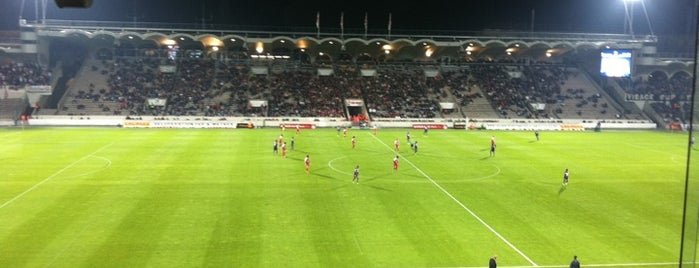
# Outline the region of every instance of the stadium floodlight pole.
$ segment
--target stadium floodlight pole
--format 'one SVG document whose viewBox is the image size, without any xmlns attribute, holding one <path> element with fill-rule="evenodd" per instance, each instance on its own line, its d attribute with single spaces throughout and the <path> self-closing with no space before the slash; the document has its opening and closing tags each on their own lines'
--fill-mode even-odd
<svg viewBox="0 0 699 268">
<path fill-rule="evenodd" d="M 388 33 L 387 38 L 389 41 L 391 37 L 392 21 L 392 13 L 389 13 L 388 19 L 388 23 L 387 27 Z"/>
<path fill-rule="evenodd" d="M 23 13 L 25 4 L 25 0 L 22 0 L 20 5 L 19 16 L 19 20 L 22 20 Z"/>
<path fill-rule="evenodd" d="M 640 0 L 645 15 L 647 23 L 648 23 L 649 31 L 652 36 L 654 36 L 653 28 L 652 27 L 648 14 L 644 1 Z"/>
<path fill-rule="evenodd" d="M 320 36 L 320 14 L 318 10 L 316 17 L 316 23 L 315 23 L 317 31 L 317 37 L 319 40 Z"/>
<path fill-rule="evenodd" d="M 344 43 L 344 12 L 341 12 L 340 17 L 340 21 L 341 37 L 341 41 L 342 39 Z M 344 44 L 343 42 L 343 46 L 344 48 Z"/>
<path fill-rule="evenodd" d="M 42 13 L 42 18 L 41 22 L 42 24 L 45 23 L 46 18 L 46 14 L 48 7 L 47 9 L 48 3 L 47 5 L 48 0 L 41 0 L 42 2 L 42 7 L 41 5 Z"/>
<path fill-rule="evenodd" d="M 623 0 L 625 13 L 624 29 L 624 33 L 626 33 L 627 26 L 628 24 L 628 33 L 632 36 L 630 37 L 634 38 L 633 24 L 634 18 L 633 20 L 634 14 L 634 8 L 635 2 L 639 1 L 644 2 L 641 0 Z M 629 9 L 628 3 L 630 3 L 630 7 Z"/>
</svg>

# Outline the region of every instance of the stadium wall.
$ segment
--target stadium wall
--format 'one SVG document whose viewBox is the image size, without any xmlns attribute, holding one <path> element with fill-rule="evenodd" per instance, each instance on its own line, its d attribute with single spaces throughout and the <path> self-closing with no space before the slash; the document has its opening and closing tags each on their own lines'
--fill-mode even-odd
<svg viewBox="0 0 699 268">
<path fill-rule="evenodd" d="M 300 117 L 280 118 L 256 117 L 252 118 L 240 117 L 224 117 L 220 118 L 202 117 L 163 117 L 145 116 L 141 117 L 107 116 L 41 116 L 29 119 L 26 125 L 35 126 L 85 126 L 114 127 L 149 128 L 281 128 L 295 128 L 298 124 L 299 128 L 322 128 L 349 127 L 353 123 L 342 118 L 304 118 Z M 556 130 L 573 131 L 594 130 L 597 126 L 601 129 L 656 129 L 657 125 L 651 121 L 643 120 L 600 120 L 556 119 L 547 120 L 537 119 L 429 119 L 407 118 L 405 119 L 379 119 L 374 121 L 369 125 L 381 128 L 411 128 L 420 129 L 427 127 L 434 129 L 457 129 L 476 130 L 480 129 L 497 130 Z M 0 122 L 4 126 L 13 126 L 16 122 L 10 121 Z"/>
</svg>

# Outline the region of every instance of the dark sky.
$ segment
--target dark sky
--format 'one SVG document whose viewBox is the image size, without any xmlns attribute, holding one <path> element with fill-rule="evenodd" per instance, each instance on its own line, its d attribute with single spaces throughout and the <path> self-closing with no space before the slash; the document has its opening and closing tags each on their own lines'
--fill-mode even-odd
<svg viewBox="0 0 699 268">
<path fill-rule="evenodd" d="M 387 1 L 292 1 L 270 0 L 266 1 L 188 0 L 93 0 L 93 6 L 88 9 L 58 9 L 53 0 L 48 0 L 47 19 L 70 19 L 116 21 L 130 21 L 135 18 L 140 21 L 159 22 L 201 23 L 203 17 L 207 24 L 224 24 L 246 26 L 273 26 L 304 27 L 308 30 L 315 31 L 316 13 L 320 12 L 320 29 L 339 28 L 340 13 L 344 11 L 344 26 L 346 32 L 362 32 L 364 27 L 364 14 L 368 12 L 369 32 L 373 29 L 386 30 L 388 22 L 388 14 L 392 12 L 392 27 L 393 31 L 408 30 L 425 30 L 468 31 L 487 29 L 508 29 L 529 30 L 534 9 L 535 30 L 542 31 L 613 33 L 622 33 L 624 22 L 624 0 L 474 0 Z M 690 25 L 695 24 L 694 0 L 644 0 L 655 35 L 694 33 Z M 0 30 L 16 29 L 22 2 L 24 2 L 23 17 L 33 21 L 35 17 L 35 3 L 42 0 L 0 0 Z M 634 29 L 637 34 L 649 33 L 648 24 L 640 2 L 636 2 L 634 10 Z"/>
</svg>

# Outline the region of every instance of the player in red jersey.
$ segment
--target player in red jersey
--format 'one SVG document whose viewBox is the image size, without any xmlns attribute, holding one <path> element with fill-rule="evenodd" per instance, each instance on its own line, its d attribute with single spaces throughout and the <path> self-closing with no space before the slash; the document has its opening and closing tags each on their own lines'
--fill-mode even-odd
<svg viewBox="0 0 699 268">
<path fill-rule="evenodd" d="M 301 134 L 300 126 L 297 124 L 296 127 L 296 133 L 297 135 Z"/>
<path fill-rule="evenodd" d="M 310 170 L 310 159 L 309 155 L 306 155 L 306 157 L 304 159 L 305 170 L 306 174 L 309 174 Z"/>
<path fill-rule="evenodd" d="M 394 143 L 395 151 L 399 151 L 400 143 L 397 137 L 394 141 Z"/>
<path fill-rule="evenodd" d="M 284 142 L 281 147 L 282 149 L 282 157 L 287 158 L 286 151 L 287 153 L 287 150 L 286 143 Z"/>
<path fill-rule="evenodd" d="M 393 168 L 394 172 L 398 170 L 399 162 L 399 157 L 400 156 L 396 155 L 393 160 Z"/>
<path fill-rule="evenodd" d="M 373 134 L 376 135 L 377 135 L 377 126 L 375 125 L 373 125 Z"/>
<path fill-rule="evenodd" d="M 281 146 L 282 146 L 283 142 L 284 144 L 283 138 L 284 140 L 283 134 L 280 134 L 279 138 L 278 139 L 278 145 Z"/>
</svg>

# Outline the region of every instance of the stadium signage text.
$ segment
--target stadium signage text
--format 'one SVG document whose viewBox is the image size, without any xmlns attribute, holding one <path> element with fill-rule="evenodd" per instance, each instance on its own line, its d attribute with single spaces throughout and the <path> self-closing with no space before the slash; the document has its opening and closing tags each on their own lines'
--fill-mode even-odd
<svg viewBox="0 0 699 268">
<path fill-rule="evenodd" d="M 515 130 L 519 131 L 524 130 L 536 130 L 534 129 L 542 130 L 565 131 L 585 131 L 585 126 L 581 124 L 492 124 L 483 124 L 483 128 L 490 130 Z"/>
<path fill-rule="evenodd" d="M 429 129 L 446 129 L 448 128 L 446 124 L 413 124 L 412 127 L 414 129 L 423 129 L 426 127 Z"/>
<path fill-rule="evenodd" d="M 151 121 L 133 121 L 127 120 L 122 123 L 122 127 L 129 128 L 237 128 L 239 123 L 235 122 L 223 121 L 161 121 L 157 120 Z M 248 123 L 242 123 L 247 127 Z"/>
<path fill-rule="evenodd" d="M 346 99 L 346 105 L 352 107 L 359 107 L 363 106 L 363 101 L 358 99 Z"/>
<path fill-rule="evenodd" d="M 303 123 L 292 123 L 290 124 L 281 124 L 280 123 L 279 128 L 285 128 L 294 129 L 298 126 L 299 129 L 315 129 L 317 125 L 313 124 Z"/>
<path fill-rule="evenodd" d="M 670 94 L 670 95 L 642 94 L 626 94 L 625 97 L 626 101 L 669 101 L 677 99 L 679 97 L 684 100 L 689 100 L 691 99 L 691 95 L 684 96 L 680 95 L 681 96 Z"/>
</svg>

